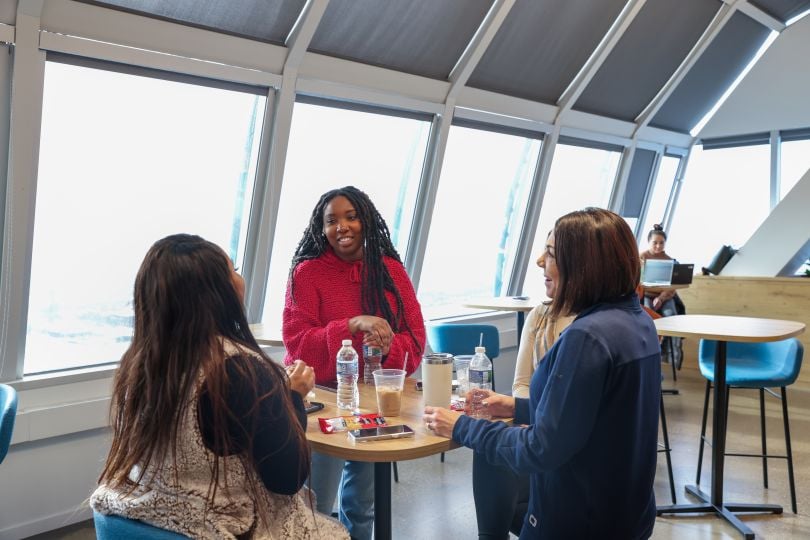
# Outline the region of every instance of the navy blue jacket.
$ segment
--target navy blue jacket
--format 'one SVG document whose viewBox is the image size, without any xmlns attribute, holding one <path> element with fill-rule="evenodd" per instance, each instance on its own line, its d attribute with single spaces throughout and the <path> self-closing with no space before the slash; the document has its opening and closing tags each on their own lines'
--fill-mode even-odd
<svg viewBox="0 0 810 540">
<path fill-rule="evenodd" d="M 484 455 L 490 463 L 511 468 L 515 472 L 531 475 L 529 506 L 520 539 L 541 539 L 590 538 L 632 540 L 648 538 L 652 533 L 656 512 L 653 488 L 656 464 L 660 390 L 660 348 L 652 320 L 640 307 L 637 297 L 633 295 L 616 302 L 597 305 L 580 314 L 548 352 L 532 377 L 529 399 L 516 399 L 515 424 L 528 424 L 528 427 L 511 427 L 504 423 L 461 417 L 453 429 L 453 440 Z"/>
</svg>

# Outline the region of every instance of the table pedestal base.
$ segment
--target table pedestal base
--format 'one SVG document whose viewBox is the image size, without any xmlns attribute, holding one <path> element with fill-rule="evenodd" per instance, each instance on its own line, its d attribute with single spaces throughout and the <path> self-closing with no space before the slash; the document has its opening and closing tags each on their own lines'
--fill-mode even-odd
<svg viewBox="0 0 810 540">
<path fill-rule="evenodd" d="M 780 505 L 759 504 L 727 503 L 717 505 L 710 503 L 711 497 L 696 486 L 690 485 L 685 486 L 686 492 L 702 500 L 704 503 L 661 506 L 657 506 L 657 515 L 672 514 L 713 513 L 718 515 L 726 520 L 742 534 L 745 540 L 752 540 L 756 537 L 749 527 L 736 517 L 735 513 L 765 513 L 780 514 L 784 511 Z"/>
<path fill-rule="evenodd" d="M 391 462 L 376 462 L 374 465 L 374 490 L 375 494 L 374 529 L 374 536 L 375 540 L 390 540 L 392 537 L 391 504 Z"/>
</svg>

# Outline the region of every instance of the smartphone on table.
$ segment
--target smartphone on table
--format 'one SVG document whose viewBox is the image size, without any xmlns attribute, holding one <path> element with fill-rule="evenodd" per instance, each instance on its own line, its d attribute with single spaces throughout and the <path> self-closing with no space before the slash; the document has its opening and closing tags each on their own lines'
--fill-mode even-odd
<svg viewBox="0 0 810 540">
<path fill-rule="evenodd" d="M 362 442 L 387 439 L 410 437 L 414 436 L 414 432 L 408 425 L 392 425 L 390 426 L 381 426 L 374 428 L 357 429 L 349 431 L 349 437 L 355 442 Z"/>
</svg>

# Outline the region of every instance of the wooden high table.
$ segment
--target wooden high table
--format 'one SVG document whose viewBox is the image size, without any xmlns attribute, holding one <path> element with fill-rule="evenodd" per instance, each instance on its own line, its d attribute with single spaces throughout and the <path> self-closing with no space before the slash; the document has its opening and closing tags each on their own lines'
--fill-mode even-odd
<svg viewBox="0 0 810 540">
<path fill-rule="evenodd" d="M 654 321 L 658 334 L 664 336 L 710 339 L 717 341 L 714 369 L 714 388 L 712 442 L 712 468 L 711 495 L 701 491 L 698 486 L 686 486 L 687 492 L 702 500 L 702 504 L 658 506 L 656 515 L 687 513 L 713 513 L 721 516 L 742 533 L 745 539 L 754 539 L 754 534 L 733 512 L 761 512 L 782 514 L 782 507 L 778 505 L 726 503 L 723 499 L 723 479 L 726 435 L 727 427 L 725 414 L 728 398 L 728 387 L 726 383 L 726 356 L 727 342 L 767 342 L 783 340 L 801 334 L 805 329 L 805 323 L 771 319 L 712 315 L 678 315 L 658 319 Z"/>
<path fill-rule="evenodd" d="M 517 314 L 517 341 L 520 342 L 525 319 L 525 314 L 530 311 L 537 305 L 536 301 L 532 301 L 531 297 L 519 297 L 505 296 L 503 297 L 495 297 L 483 298 L 471 300 L 462 304 L 465 307 L 498 311 L 515 311 Z"/>
<path fill-rule="evenodd" d="M 317 417 L 329 418 L 346 415 L 345 411 L 337 411 L 335 392 L 319 387 L 314 388 L 316 396 L 313 401 L 324 402 L 325 409 L 309 415 L 306 435 L 313 451 L 348 460 L 373 462 L 375 484 L 374 533 L 375 539 L 390 539 L 392 535 L 391 508 L 391 462 L 420 458 L 444 452 L 459 447 L 450 439 L 437 436 L 427 429 L 422 418 L 424 410 L 424 400 L 421 393 L 416 390 L 414 379 L 405 378 L 400 417 L 385 417 L 389 425 L 406 424 L 415 431 L 414 437 L 354 443 L 345 431 L 326 435 L 320 430 Z M 360 409 L 363 414 L 377 412 L 375 387 L 359 382 Z"/>
</svg>

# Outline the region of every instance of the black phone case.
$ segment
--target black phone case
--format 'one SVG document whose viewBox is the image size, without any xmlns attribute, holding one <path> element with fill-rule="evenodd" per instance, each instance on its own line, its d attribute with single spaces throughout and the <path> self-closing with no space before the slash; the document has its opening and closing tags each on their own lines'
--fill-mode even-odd
<svg viewBox="0 0 810 540">
<path fill-rule="evenodd" d="M 323 409 L 324 408 L 324 404 L 320 402 L 316 402 L 312 401 L 314 402 L 309 402 L 309 404 L 305 409 L 306 413 L 309 414 L 316 412 Z"/>
</svg>

